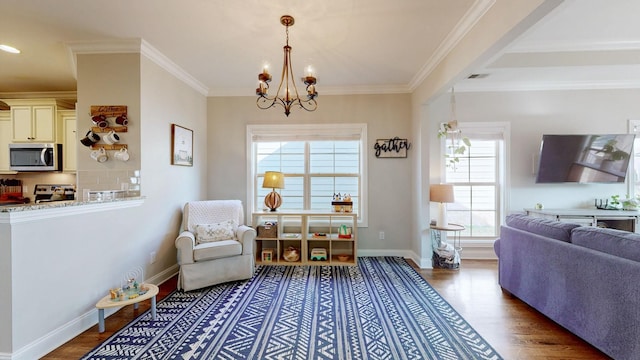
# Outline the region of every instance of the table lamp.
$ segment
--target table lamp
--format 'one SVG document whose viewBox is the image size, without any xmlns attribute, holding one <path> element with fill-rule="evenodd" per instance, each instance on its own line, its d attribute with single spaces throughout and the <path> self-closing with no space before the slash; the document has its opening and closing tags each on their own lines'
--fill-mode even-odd
<svg viewBox="0 0 640 360">
<path fill-rule="evenodd" d="M 448 225 L 446 209 L 446 203 L 451 203 L 455 202 L 454 197 L 453 185 L 449 184 L 438 184 L 430 186 L 430 201 L 439 203 L 439 212 L 437 221 L 436 226 L 441 227 L 445 227 Z"/>
<path fill-rule="evenodd" d="M 273 192 L 271 192 L 265 196 L 264 204 L 272 211 L 276 211 L 278 207 L 280 207 L 282 203 L 282 199 L 280 194 L 275 191 L 275 189 L 284 189 L 284 176 L 281 172 L 271 171 L 265 172 L 262 188 L 271 188 Z"/>
</svg>

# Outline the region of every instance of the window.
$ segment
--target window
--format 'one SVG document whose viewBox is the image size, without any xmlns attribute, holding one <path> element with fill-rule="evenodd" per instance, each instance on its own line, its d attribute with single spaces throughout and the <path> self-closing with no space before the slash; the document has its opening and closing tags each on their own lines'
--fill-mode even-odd
<svg viewBox="0 0 640 360">
<path fill-rule="evenodd" d="M 640 170 L 640 120 L 629 120 L 629 133 L 637 135 L 634 140 L 633 151 L 633 157 L 630 162 L 630 166 L 628 170 L 627 178 L 629 191 L 628 193 L 630 198 L 637 199 L 640 195 L 640 177 L 638 173 Z"/>
<path fill-rule="evenodd" d="M 255 211 L 262 210 L 264 197 L 272 190 L 261 188 L 265 171 L 281 171 L 285 176 L 285 188 L 280 191 L 284 202 L 279 209 L 290 210 L 307 210 L 330 211 L 334 194 L 351 195 L 354 210 L 358 215 L 359 226 L 366 226 L 366 200 L 367 196 L 366 175 L 366 124 L 332 125 L 249 125 L 247 130 L 251 168 L 247 171 L 251 179 L 247 182 L 252 185 L 248 198 L 252 202 L 249 207 Z"/>
<path fill-rule="evenodd" d="M 448 222 L 464 225 L 466 229 L 461 235 L 467 238 L 478 239 L 493 239 L 498 236 L 501 217 L 504 211 L 506 180 L 505 170 L 506 158 L 506 149 L 508 134 L 508 124 L 484 123 L 457 124 L 463 135 L 470 139 L 471 145 L 461 158 L 455 169 L 447 167 L 445 171 L 445 182 L 454 185 L 455 197 L 455 203 L 447 205 Z"/>
</svg>

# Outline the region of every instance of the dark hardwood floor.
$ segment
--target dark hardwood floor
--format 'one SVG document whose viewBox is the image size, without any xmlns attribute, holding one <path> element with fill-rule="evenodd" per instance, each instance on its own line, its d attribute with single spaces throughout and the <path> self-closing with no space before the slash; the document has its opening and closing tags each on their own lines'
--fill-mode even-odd
<svg viewBox="0 0 640 360">
<path fill-rule="evenodd" d="M 505 359 L 544 359 L 571 360 L 610 359 L 607 356 L 517 299 L 501 291 L 497 281 L 497 262 L 482 260 L 463 260 L 460 270 L 428 269 L 421 270 L 414 266 L 418 271 Z M 138 315 L 149 309 L 149 301 L 144 301 L 136 311 L 130 306 L 125 307 L 106 319 L 106 332 L 99 334 L 96 325 L 42 358 L 50 360 L 63 360 L 78 359 L 117 331 Z M 158 301 L 176 288 L 176 276 L 160 286 Z"/>
</svg>

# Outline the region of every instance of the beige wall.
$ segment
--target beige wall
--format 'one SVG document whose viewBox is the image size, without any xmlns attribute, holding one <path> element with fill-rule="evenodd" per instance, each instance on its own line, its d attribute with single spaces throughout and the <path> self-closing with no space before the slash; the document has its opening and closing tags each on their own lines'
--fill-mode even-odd
<svg viewBox="0 0 640 360">
<path fill-rule="evenodd" d="M 368 127 L 366 150 L 368 162 L 368 201 L 369 227 L 359 229 L 359 255 L 397 255 L 415 257 L 411 252 L 410 215 L 411 193 L 410 189 L 411 159 L 417 155 L 412 147 L 408 153 L 408 158 L 382 159 L 375 157 L 373 146 L 376 139 L 399 137 L 408 139 L 412 144 L 416 139 L 410 128 L 410 96 L 406 94 L 396 95 L 374 95 L 322 96 L 318 99 L 319 107 L 314 113 L 298 109 L 293 110 L 289 117 L 285 116 L 281 108 L 261 110 L 256 107 L 254 97 L 217 97 L 208 99 L 208 113 L 209 125 L 207 138 L 209 157 L 208 182 L 208 197 L 212 199 L 239 198 L 247 205 L 247 181 L 246 124 L 297 124 L 366 123 Z M 379 240 L 379 231 L 385 231 L 385 240 Z"/>
<path fill-rule="evenodd" d="M 207 188 L 206 175 L 209 160 L 207 154 L 207 125 L 206 97 L 168 73 L 147 58 L 143 57 L 142 66 L 142 88 L 141 115 L 143 120 L 141 128 L 141 161 L 142 193 L 146 200 L 136 221 L 139 222 L 140 249 L 147 264 L 148 274 L 155 274 L 176 265 L 176 250 L 174 243 L 182 217 L 182 208 L 187 201 L 206 199 Z M 194 166 L 183 166 L 171 165 L 171 123 L 193 130 Z M 148 264 L 149 254 L 152 250 L 157 252 L 158 260 L 155 264 Z"/>
<path fill-rule="evenodd" d="M 90 106 L 99 105 L 126 105 L 129 120 L 128 131 L 118 134 L 121 138 L 120 143 L 129 145 L 130 160 L 125 163 L 117 161 L 113 158 L 114 151 L 108 151 L 109 161 L 102 163 L 98 163 L 90 157 L 91 149 L 82 145 L 79 141 L 75 143 L 77 151 L 77 199 L 83 199 L 83 193 L 84 189 L 97 190 L 120 190 L 122 182 L 127 183 L 134 170 L 139 170 L 141 166 L 141 149 L 140 145 L 141 125 L 141 75 L 140 54 L 136 53 L 129 54 L 81 54 L 77 56 L 78 85 L 77 118 L 78 135 L 81 139 L 93 125 L 90 114 Z"/>
<path fill-rule="evenodd" d="M 88 205 L 84 211 L 49 219 L 30 220 L 29 217 L 11 224 L 0 222 L 2 264 L 9 266 L 0 278 L 2 289 L 0 312 L 0 353 L 14 354 L 16 359 L 30 359 L 39 357 L 96 323 L 95 303 L 111 288 L 119 286 L 132 270 L 142 269 L 146 280 L 161 282 L 177 272 L 175 242 L 181 219 L 181 208 L 186 201 L 206 198 L 206 97 L 178 79 L 149 59 L 139 54 L 111 54 L 107 55 L 83 55 L 78 57 L 78 129 L 86 129 L 89 105 L 128 105 L 133 130 L 126 134 L 126 141 L 131 146 L 134 159 L 131 164 L 111 162 L 100 164 L 89 161 L 86 148 L 79 154 L 78 171 L 115 172 L 139 167 L 142 174 L 144 202 L 137 207 L 117 208 Z M 176 123 L 194 130 L 196 156 L 193 168 L 170 165 L 170 123 Z M 152 251 L 157 253 L 157 261 L 151 265 L 149 256 Z M 35 288 L 41 296 L 33 296 Z"/>
</svg>

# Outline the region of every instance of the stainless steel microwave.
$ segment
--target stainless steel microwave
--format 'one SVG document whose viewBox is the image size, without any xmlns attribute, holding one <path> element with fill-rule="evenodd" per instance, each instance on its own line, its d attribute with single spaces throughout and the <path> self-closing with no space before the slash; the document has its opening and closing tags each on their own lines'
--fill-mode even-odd
<svg viewBox="0 0 640 360">
<path fill-rule="evenodd" d="M 9 144 L 10 170 L 17 171 L 62 171 L 62 144 L 44 143 L 23 143 L 14 143 Z"/>
</svg>

